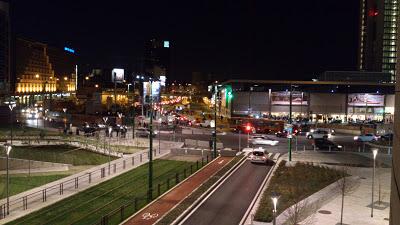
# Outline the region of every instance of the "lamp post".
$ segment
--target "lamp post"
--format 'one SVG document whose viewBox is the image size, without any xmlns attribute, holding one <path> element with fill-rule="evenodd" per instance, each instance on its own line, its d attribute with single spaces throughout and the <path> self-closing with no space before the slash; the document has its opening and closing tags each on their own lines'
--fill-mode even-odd
<svg viewBox="0 0 400 225">
<path fill-rule="evenodd" d="M 152 162 L 153 158 L 153 105 L 152 86 L 152 82 L 154 82 L 150 79 L 150 113 L 149 132 L 149 172 L 148 195 L 148 200 L 151 201 L 152 199 L 152 193 L 153 189 L 152 185 L 153 181 L 153 166 Z"/>
<path fill-rule="evenodd" d="M 110 150 L 111 137 L 112 137 L 111 133 L 112 131 L 112 127 L 110 127 L 112 126 L 108 127 L 109 135 L 109 140 L 108 153 L 109 151 L 108 158 L 108 173 L 110 176 L 110 167 L 111 169 L 110 163 L 111 159 L 110 154 L 111 151 Z"/>
<path fill-rule="evenodd" d="M 9 155 L 12 149 L 12 146 L 9 144 L 5 144 L 6 156 L 6 171 L 7 169 L 6 178 L 6 189 L 7 205 L 7 215 L 9 215 Z"/>
<path fill-rule="evenodd" d="M 218 85 L 215 85 L 214 96 L 214 130 L 212 136 L 213 134 L 213 144 L 214 142 L 213 149 L 213 153 L 215 159 L 217 156 L 217 115 L 218 93 Z"/>
<path fill-rule="evenodd" d="M 293 138 L 292 134 L 289 134 L 288 137 L 288 152 L 289 162 L 293 161 L 292 160 L 292 138 Z"/>
<path fill-rule="evenodd" d="M 273 203 L 273 225 L 276 225 L 276 221 L 277 205 L 278 202 L 279 196 L 277 193 L 272 193 L 271 198 L 271 199 Z"/>
<path fill-rule="evenodd" d="M 373 168 L 372 185 L 372 194 L 371 198 L 372 196 L 371 205 L 371 217 L 373 217 L 374 201 L 374 193 L 375 177 L 375 173 L 376 161 L 376 157 L 378 153 L 378 148 L 377 150 L 376 148 L 372 150 L 373 156 Z"/>
<path fill-rule="evenodd" d="M 66 114 L 67 108 L 63 108 L 64 116 L 64 128 L 66 132 L 67 128 L 67 124 L 66 126 L 67 121 Z"/>
<path fill-rule="evenodd" d="M 13 138 L 13 116 L 12 112 L 15 107 L 16 107 L 16 103 L 13 101 L 9 101 L 11 102 L 4 102 L 7 106 L 8 104 L 8 106 L 10 110 L 10 125 L 11 125 L 10 129 L 11 133 L 10 134 L 10 138 L 11 140 L 10 141 L 12 146 Z"/>
</svg>

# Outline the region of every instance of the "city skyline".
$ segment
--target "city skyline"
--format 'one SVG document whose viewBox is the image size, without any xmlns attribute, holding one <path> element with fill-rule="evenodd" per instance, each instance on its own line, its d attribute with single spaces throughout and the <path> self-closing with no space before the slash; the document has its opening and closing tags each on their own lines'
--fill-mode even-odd
<svg viewBox="0 0 400 225">
<path fill-rule="evenodd" d="M 188 81 L 188 75 L 195 71 L 209 73 L 222 74 L 229 78 L 249 77 L 255 79 L 310 79 L 327 70 L 357 70 L 358 31 L 359 21 L 359 3 L 352 3 L 344 7 L 336 1 L 298 3 L 294 2 L 280 3 L 246 2 L 233 3 L 227 2 L 216 3 L 209 1 L 190 5 L 177 2 L 159 2 L 149 3 L 135 2 L 129 3 L 123 2 L 113 5 L 88 1 L 75 5 L 65 1 L 43 1 L 27 2 L 16 0 L 13 3 L 14 32 L 18 35 L 60 47 L 67 46 L 74 48 L 84 64 L 90 64 L 96 67 L 103 65 L 110 67 L 133 67 L 136 60 L 143 56 L 145 42 L 153 38 L 170 40 L 172 52 L 172 66 L 174 70 L 171 79 Z"/>
</svg>

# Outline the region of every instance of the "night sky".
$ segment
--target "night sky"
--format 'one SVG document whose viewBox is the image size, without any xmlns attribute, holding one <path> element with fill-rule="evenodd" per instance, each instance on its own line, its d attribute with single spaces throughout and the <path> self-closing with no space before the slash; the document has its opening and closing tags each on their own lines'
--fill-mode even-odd
<svg viewBox="0 0 400 225">
<path fill-rule="evenodd" d="M 237 1 L 219 0 L 181 1 L 137 1 L 47 0 L 14 0 L 14 27 L 17 35 L 61 47 L 69 46 L 77 50 L 82 64 L 89 64 L 95 67 L 131 67 L 137 58 L 143 55 L 144 41 L 155 37 L 170 40 L 172 48 L 173 74 L 170 79 L 188 80 L 192 71 L 221 74 L 227 78 L 284 79 L 307 80 L 326 70 L 356 70 L 359 23 L 359 0 L 335 0 L 284 1 L 246 0 Z"/>
</svg>

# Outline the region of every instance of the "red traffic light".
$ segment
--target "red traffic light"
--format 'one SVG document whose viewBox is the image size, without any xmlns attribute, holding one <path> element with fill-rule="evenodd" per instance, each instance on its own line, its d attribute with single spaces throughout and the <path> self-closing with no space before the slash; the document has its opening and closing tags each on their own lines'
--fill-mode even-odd
<svg viewBox="0 0 400 225">
<path fill-rule="evenodd" d="M 248 124 L 248 126 L 247 124 L 245 129 L 247 130 L 245 131 L 250 131 L 252 127 L 250 127 L 252 126 Z"/>
</svg>

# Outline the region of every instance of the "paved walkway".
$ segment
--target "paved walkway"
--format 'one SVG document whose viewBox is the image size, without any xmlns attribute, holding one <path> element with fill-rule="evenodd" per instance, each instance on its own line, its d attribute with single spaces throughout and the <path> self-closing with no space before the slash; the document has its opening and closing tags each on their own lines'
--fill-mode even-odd
<svg viewBox="0 0 400 225">
<path fill-rule="evenodd" d="M 123 224 L 128 225 L 149 225 L 153 224 L 181 201 L 210 177 L 214 174 L 225 165 L 233 158 L 230 157 L 221 157 L 208 165 L 199 172 L 192 176 L 169 192 L 165 195 L 148 206 L 132 217 L 126 222 Z"/>
<path fill-rule="evenodd" d="M 114 160 L 110 164 L 106 163 L 64 178 L 24 192 L 10 197 L 10 214 L 5 217 L 7 218 L 0 219 L 0 224 L 2 224 L 16 219 L 66 198 L 96 185 L 128 171 L 141 165 L 148 161 L 148 150 L 144 150 L 131 155 L 126 155 L 122 158 Z M 182 143 L 174 143 L 176 144 L 166 143 L 161 150 L 161 154 L 157 151 L 154 158 L 159 158 L 169 153 L 171 148 L 177 147 L 177 145 L 182 145 Z M 0 206 L 5 207 L 6 199 L 0 199 Z M 42 194 L 45 193 L 46 197 L 44 199 Z M 103 168 L 104 175 L 100 172 Z M 45 192 L 41 191 L 45 189 L 47 190 Z M 79 185 L 75 185 L 77 181 Z M 89 179 L 88 174 L 91 174 Z M 60 183 L 64 184 L 61 187 Z M 80 177 L 77 180 L 76 177 Z M 62 187 L 62 193 L 60 190 Z"/>
<path fill-rule="evenodd" d="M 389 202 L 390 198 L 390 187 L 391 169 L 385 168 L 379 168 L 376 173 L 375 194 L 374 200 L 375 204 L 374 209 L 374 217 L 371 218 L 372 168 L 351 168 L 349 172 L 353 175 L 359 176 L 367 179 L 361 179 L 360 184 L 354 192 L 345 197 L 344 208 L 343 225 L 388 225 L 389 212 L 390 208 Z M 330 202 L 320 208 L 317 212 L 301 223 L 302 224 L 312 224 L 335 225 L 340 224 L 341 195 L 339 195 Z M 379 186 L 378 184 L 380 180 L 381 186 L 381 202 L 379 205 Z"/>
</svg>

